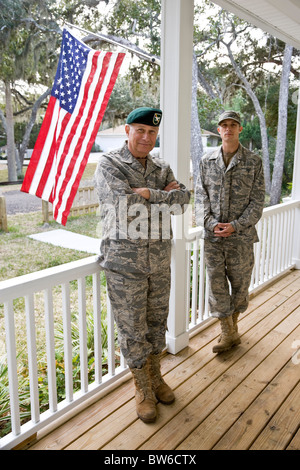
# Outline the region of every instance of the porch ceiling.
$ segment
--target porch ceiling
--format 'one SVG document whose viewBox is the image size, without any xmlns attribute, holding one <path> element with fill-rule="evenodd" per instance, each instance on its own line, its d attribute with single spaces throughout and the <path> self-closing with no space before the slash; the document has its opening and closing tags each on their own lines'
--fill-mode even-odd
<svg viewBox="0 0 300 470">
<path fill-rule="evenodd" d="M 213 0 L 213 2 L 243 19 L 258 27 L 300 50 L 300 4 L 299 0 L 251 0 L 249 3 L 249 0 Z"/>
</svg>

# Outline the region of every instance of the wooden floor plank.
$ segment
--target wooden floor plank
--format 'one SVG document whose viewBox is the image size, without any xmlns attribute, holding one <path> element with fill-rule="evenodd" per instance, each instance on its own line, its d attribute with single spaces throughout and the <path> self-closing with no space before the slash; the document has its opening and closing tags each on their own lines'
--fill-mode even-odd
<svg viewBox="0 0 300 470">
<path fill-rule="evenodd" d="M 207 450 L 212 449 L 220 439 L 240 416 L 247 407 L 252 403 L 290 358 L 290 354 L 289 347 L 291 339 L 300 334 L 300 327 L 299 327 L 287 338 L 262 362 L 246 378 L 193 432 L 178 446 L 177 450 Z"/>
<path fill-rule="evenodd" d="M 89 407 L 85 410 L 69 420 L 44 437 L 41 438 L 29 449 L 34 450 L 59 450 L 63 448 L 76 438 L 91 428 L 100 421 L 112 413 L 116 412 L 118 402 L 121 406 L 132 398 L 133 390 L 133 385 L 128 382 L 120 387 Z"/>
<path fill-rule="evenodd" d="M 298 430 L 294 437 L 286 449 L 287 450 L 300 450 L 300 423 L 298 426 Z"/>
<path fill-rule="evenodd" d="M 136 416 L 134 399 L 128 402 L 128 403 L 117 410 L 117 411 L 82 435 L 65 448 L 67 450 L 98 450 L 102 443 L 105 443 L 114 438 L 118 433 L 120 429 L 126 429 L 130 424 L 136 420 Z"/>
<path fill-rule="evenodd" d="M 227 384 L 231 380 L 241 380 L 244 374 L 249 373 L 247 368 L 252 366 L 250 357 L 253 357 L 253 361 L 262 360 L 275 346 L 277 337 L 279 342 L 285 337 L 282 333 L 273 334 L 272 329 L 284 316 L 282 307 L 274 313 L 265 318 L 261 323 L 259 332 L 254 329 L 249 331 L 245 340 L 245 344 L 218 357 L 198 371 L 194 377 L 176 389 L 177 400 L 170 408 L 160 405 L 160 417 L 154 425 L 143 430 L 144 424 L 137 420 L 131 427 L 132 434 L 136 437 L 134 443 L 129 437 L 130 433 L 126 430 L 109 443 L 104 449 L 119 449 L 134 448 L 139 444 L 141 449 L 148 448 L 174 448 L 178 443 L 180 433 L 182 438 L 183 429 L 191 429 L 200 416 L 200 412 L 194 413 L 199 407 L 206 412 L 213 407 L 218 405 L 216 394 L 213 389 L 217 386 L 212 382 L 219 379 L 221 390 L 219 394 L 222 400 L 226 392 Z M 205 393 L 199 401 L 207 397 L 210 404 L 197 405 L 194 401 L 187 411 L 191 396 L 195 398 L 210 385 L 212 386 Z M 265 336 L 268 332 L 272 335 L 250 353 L 246 354 L 259 340 Z M 241 361 L 233 374 L 233 379 L 227 371 L 235 362 Z M 149 438 L 149 442 L 141 445 L 146 434 Z M 178 416 L 181 411 L 183 416 L 178 423 Z M 174 432 L 174 442 L 170 434 Z M 207 354 L 213 354 L 208 349 Z M 193 396 L 190 390 L 191 386 L 193 390 Z"/>
<path fill-rule="evenodd" d="M 95 431 L 94 426 L 98 425 L 102 427 L 102 421 L 106 419 L 105 423 L 111 421 L 110 413 L 117 412 L 116 406 L 125 406 L 130 399 L 133 410 L 134 406 L 132 400 L 134 396 L 134 387 L 131 379 L 130 381 L 101 400 L 77 415 L 72 419 L 38 441 L 31 449 L 36 450 L 49 449 L 56 450 L 65 448 L 72 443 L 75 438 L 73 436 L 77 434 L 77 438 L 86 432 L 90 432 L 91 436 Z M 169 354 L 164 357 L 162 363 L 162 373 L 169 371 L 169 380 L 172 384 L 176 380 L 184 380 L 193 373 L 193 368 L 199 365 L 199 358 L 193 359 L 194 354 L 199 354 L 199 349 L 212 339 L 205 334 L 191 339 L 189 347 L 179 353 L 175 356 Z M 185 358 L 191 358 L 191 370 L 187 372 L 184 365 L 181 369 L 177 367 L 187 359 Z M 213 336 L 216 337 L 218 332 L 214 325 L 212 329 Z"/>
<path fill-rule="evenodd" d="M 300 290 L 300 271 L 294 270 L 251 299 L 247 311 L 240 316 L 239 327 L 242 342 L 240 346 L 218 356 L 212 353 L 212 346 L 219 334 L 219 322 L 211 323 L 200 333 L 191 338 L 189 346 L 176 355 L 166 354 L 162 360 L 162 370 L 166 381 L 175 389 L 176 401 L 168 407 L 158 403 L 158 417 L 155 423 L 146 424 L 137 418 L 134 400 L 134 387 L 131 379 L 86 408 L 54 430 L 38 434 L 36 443 L 30 449 L 101 449 L 105 450 L 166 449 L 189 450 L 219 448 L 279 448 L 298 449 L 300 444 L 299 409 L 292 406 L 299 392 L 296 374 L 300 372 L 290 360 L 292 355 L 291 342 L 300 338 L 299 322 Z"/>
<path fill-rule="evenodd" d="M 120 407 L 124 405 L 134 397 L 134 386 L 132 380 L 130 381 L 118 388 L 83 411 L 79 413 L 50 433 L 44 432 L 45 435 L 36 443 L 31 447 L 31 450 L 44 450 L 48 449 L 57 450 L 62 449 L 69 445 L 73 440 L 73 436 L 77 434 L 77 437 L 86 432 L 114 412 Z M 170 354 L 166 355 L 163 359 L 162 364 L 162 373 L 173 370 L 187 358 L 192 356 L 211 339 L 206 332 L 202 335 L 193 337 L 190 342 L 189 346 L 175 356 Z M 213 336 L 217 337 L 218 332 L 216 327 L 212 327 Z"/>
<path fill-rule="evenodd" d="M 164 449 L 173 449 L 177 447 L 183 439 L 187 438 L 194 429 L 230 394 L 242 381 L 246 377 L 250 374 L 265 357 L 269 355 L 284 338 L 283 334 L 272 331 L 261 339 L 251 350 L 232 366 L 209 387 L 203 392 L 179 414 L 160 431 L 155 434 L 147 443 L 140 447 L 142 449 L 149 449 L 153 448 Z"/>
<path fill-rule="evenodd" d="M 178 394 L 176 387 L 176 383 L 188 384 L 188 386 L 185 390 L 185 396 L 175 402 L 174 407 L 181 406 L 187 401 L 191 401 L 195 392 L 195 387 L 192 382 L 196 382 L 196 388 L 198 384 L 198 378 L 196 374 L 201 366 L 201 363 L 207 364 L 213 360 L 212 352 L 210 356 L 204 351 L 206 348 L 199 350 L 203 352 L 203 357 L 197 353 L 197 357 L 195 361 L 195 355 L 185 361 L 182 365 L 178 366 L 175 370 L 166 375 L 166 379 L 175 391 L 176 395 Z M 131 434 L 132 428 L 128 434 L 127 429 L 132 423 L 131 417 L 136 425 L 137 421 L 142 429 L 139 431 L 140 433 L 145 426 L 147 433 L 153 424 L 147 425 L 138 419 L 135 410 L 134 399 L 131 404 L 133 415 L 130 415 L 130 419 L 118 423 L 118 431 L 126 434 L 129 438 L 129 442 L 125 441 L 121 438 L 124 445 L 130 449 L 132 445 L 135 449 L 134 439 Z M 104 446 L 108 442 L 107 435 L 102 433 L 102 429 L 107 429 L 110 425 L 110 418 L 104 420 L 92 429 L 88 433 L 93 441 L 94 449 L 98 449 Z M 86 442 L 86 437 L 84 435 L 72 444 L 71 448 L 81 448 Z M 195 373 L 191 376 L 188 376 L 191 372 L 192 369 Z M 185 375 L 189 380 L 185 382 Z M 159 412 L 163 413 L 164 410 L 160 410 Z M 170 410 L 173 406 L 172 404 L 169 408 Z M 121 409 L 119 413 L 123 413 Z M 186 366 L 188 362 L 189 367 Z"/>
<path fill-rule="evenodd" d="M 300 383 L 298 383 L 294 390 L 289 394 L 284 402 L 275 415 L 255 441 L 250 448 L 250 450 L 284 450 L 289 444 L 298 428 L 300 420 L 300 408 L 299 404 L 300 390 Z"/>
<path fill-rule="evenodd" d="M 253 403 L 234 424 L 213 449 L 216 450 L 247 450 L 262 431 L 273 415 L 279 408 L 290 392 L 299 381 L 299 374 L 295 370 L 295 366 L 290 360 L 286 365 Z"/>
</svg>

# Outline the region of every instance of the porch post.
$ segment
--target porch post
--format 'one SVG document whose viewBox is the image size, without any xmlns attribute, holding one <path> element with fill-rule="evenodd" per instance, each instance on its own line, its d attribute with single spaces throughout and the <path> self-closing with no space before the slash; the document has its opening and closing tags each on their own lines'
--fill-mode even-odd
<svg viewBox="0 0 300 470">
<path fill-rule="evenodd" d="M 293 175 L 292 196 L 292 200 L 300 201 L 300 88 L 299 86 L 298 97 L 298 106 L 297 117 L 296 136 L 295 147 L 294 162 Z M 296 269 L 300 269 L 300 208 L 296 208 L 296 212 L 294 232 L 293 257 L 293 261 L 296 265 Z"/>
<path fill-rule="evenodd" d="M 193 30 L 194 0 L 162 0 L 161 45 L 161 107 L 163 111 L 160 145 L 162 158 L 170 164 L 177 179 L 188 186 L 189 181 L 190 161 L 191 104 L 192 72 Z M 173 227 L 174 240 L 171 265 L 172 275 L 167 341 L 168 345 L 168 351 L 175 354 L 188 345 L 189 336 L 187 331 L 186 290 L 187 282 L 185 241 L 182 232 L 182 216 L 175 216 Z"/>
</svg>

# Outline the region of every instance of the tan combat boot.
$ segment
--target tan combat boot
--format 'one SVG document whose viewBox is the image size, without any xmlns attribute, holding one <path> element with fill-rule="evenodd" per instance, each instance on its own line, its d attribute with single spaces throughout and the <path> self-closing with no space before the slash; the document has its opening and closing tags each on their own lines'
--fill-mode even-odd
<svg viewBox="0 0 300 470">
<path fill-rule="evenodd" d="M 236 312 L 232 314 L 233 326 L 236 332 L 237 334 L 238 332 L 238 327 L 237 322 L 238 324 L 238 318 L 240 314 L 239 312 Z"/>
<path fill-rule="evenodd" d="M 237 334 L 238 332 L 238 318 L 240 314 L 239 312 L 236 312 L 232 314 L 233 326 L 234 329 Z M 222 338 L 222 333 L 218 339 L 218 342 L 219 344 Z"/>
<path fill-rule="evenodd" d="M 238 334 L 234 326 L 232 315 L 227 317 L 219 319 L 221 324 L 221 336 L 219 339 L 217 344 L 213 346 L 213 353 L 221 353 L 228 350 L 237 345 L 241 342 Z"/>
<path fill-rule="evenodd" d="M 146 423 L 150 423 L 155 421 L 156 417 L 156 399 L 153 391 L 151 385 L 149 373 L 148 362 L 146 365 L 140 369 L 136 368 L 130 369 L 133 376 L 136 390 L 135 394 L 136 404 L 136 408 L 137 414 L 140 419 Z"/>
<path fill-rule="evenodd" d="M 174 402 L 175 396 L 172 390 L 166 383 L 163 378 L 161 374 L 160 367 L 160 354 L 155 355 L 150 355 L 148 358 L 149 369 L 150 377 L 152 385 L 152 388 L 158 401 L 164 404 L 170 404 Z"/>
</svg>

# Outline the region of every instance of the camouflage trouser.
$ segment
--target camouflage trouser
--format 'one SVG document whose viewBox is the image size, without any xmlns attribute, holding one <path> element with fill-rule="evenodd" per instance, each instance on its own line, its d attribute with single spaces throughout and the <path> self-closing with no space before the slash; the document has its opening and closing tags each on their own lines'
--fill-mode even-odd
<svg viewBox="0 0 300 470">
<path fill-rule="evenodd" d="M 116 322 L 118 333 L 118 340 L 122 353 L 130 368 L 142 367 L 145 363 L 149 354 L 156 354 L 162 351 L 165 346 L 165 338 L 169 308 L 170 276 L 170 267 L 162 272 L 146 275 L 130 273 L 126 274 L 118 274 L 106 271 L 107 286 L 113 315 Z"/>
<path fill-rule="evenodd" d="M 223 318 L 237 312 L 243 312 L 247 309 L 249 301 L 248 291 L 251 280 L 251 277 L 254 264 L 254 259 L 253 244 L 238 240 L 231 240 L 229 238 L 214 242 L 205 239 L 205 259 L 209 281 L 209 304 L 210 314 L 212 317 Z"/>
</svg>

